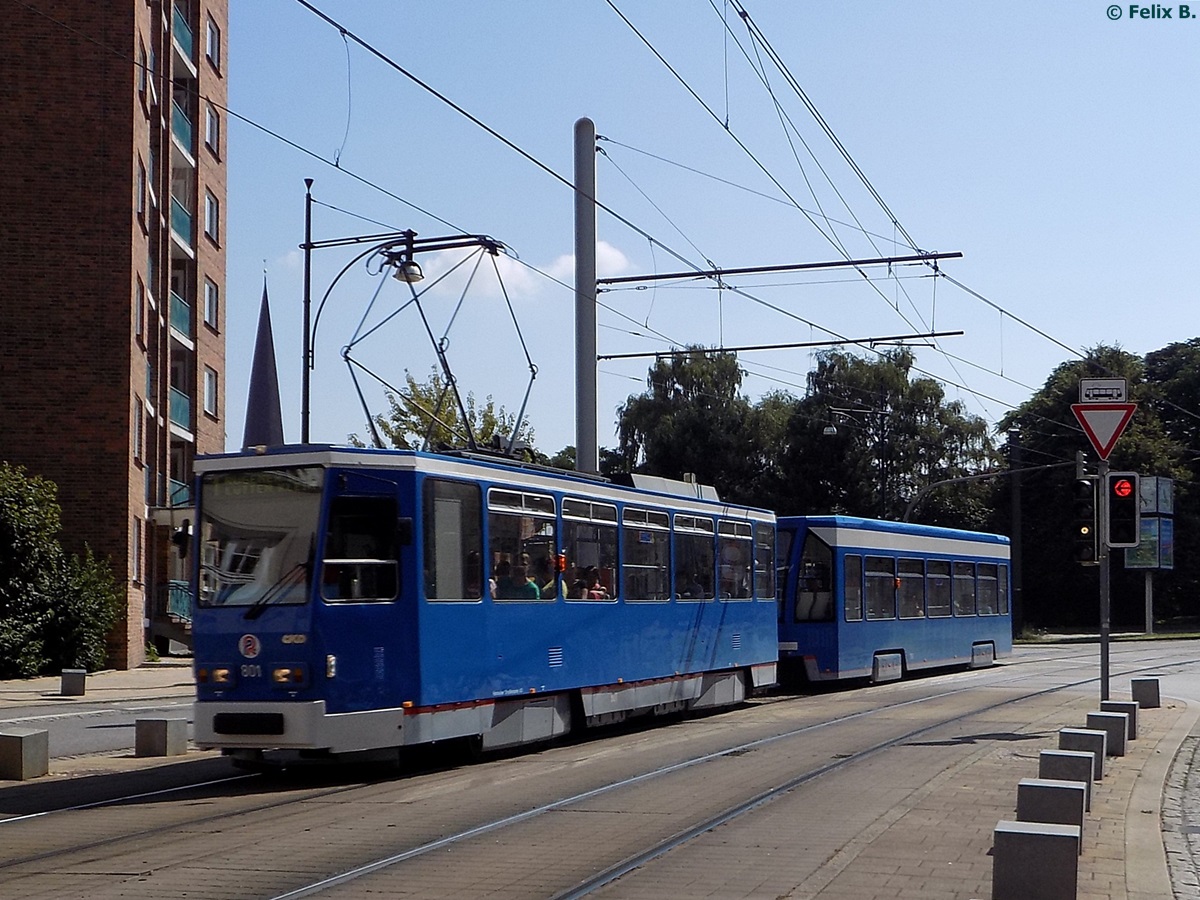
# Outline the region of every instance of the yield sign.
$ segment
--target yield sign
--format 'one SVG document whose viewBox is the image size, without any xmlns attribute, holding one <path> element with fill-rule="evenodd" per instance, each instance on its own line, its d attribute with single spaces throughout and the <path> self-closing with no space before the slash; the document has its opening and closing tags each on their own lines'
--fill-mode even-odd
<svg viewBox="0 0 1200 900">
<path fill-rule="evenodd" d="M 1098 455 L 1102 459 L 1107 459 L 1113 448 L 1125 429 L 1137 407 L 1137 403 L 1077 403 L 1070 406 Z"/>
</svg>

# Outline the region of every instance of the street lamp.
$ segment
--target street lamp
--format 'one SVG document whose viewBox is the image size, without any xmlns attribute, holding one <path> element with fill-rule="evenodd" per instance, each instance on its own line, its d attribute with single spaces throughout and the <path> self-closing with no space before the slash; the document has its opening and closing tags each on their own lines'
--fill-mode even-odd
<svg viewBox="0 0 1200 900">
<path fill-rule="evenodd" d="M 423 280 L 424 275 L 414 256 L 419 253 L 473 247 L 480 247 L 494 255 L 504 249 L 504 244 L 488 236 L 463 234 L 443 237 L 421 238 L 411 229 L 401 231 L 352 236 L 316 241 L 312 240 L 312 178 L 306 178 L 305 241 L 299 246 L 304 252 L 303 346 L 301 422 L 301 444 L 308 444 L 310 436 L 311 373 L 315 366 L 314 340 L 321 313 L 335 286 L 348 271 L 363 259 L 377 254 L 383 258 L 385 266 L 394 267 L 393 278 L 412 285 Z M 311 254 L 314 249 L 363 245 L 370 245 L 347 263 L 333 279 L 318 305 L 315 318 L 311 316 Z"/>
</svg>

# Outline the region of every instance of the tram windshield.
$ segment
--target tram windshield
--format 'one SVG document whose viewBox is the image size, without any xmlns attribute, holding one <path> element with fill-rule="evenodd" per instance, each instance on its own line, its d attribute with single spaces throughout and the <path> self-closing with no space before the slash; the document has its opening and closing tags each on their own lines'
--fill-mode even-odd
<svg viewBox="0 0 1200 900">
<path fill-rule="evenodd" d="M 199 606 L 258 606 L 305 603 L 308 597 L 324 473 L 320 467 L 306 467 L 206 473 L 202 478 L 200 497 L 200 574 L 198 602 Z"/>
</svg>

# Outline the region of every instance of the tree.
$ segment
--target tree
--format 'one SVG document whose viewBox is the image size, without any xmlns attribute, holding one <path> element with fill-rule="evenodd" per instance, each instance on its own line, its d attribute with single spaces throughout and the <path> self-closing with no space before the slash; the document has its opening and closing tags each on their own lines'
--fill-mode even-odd
<svg viewBox="0 0 1200 900">
<path fill-rule="evenodd" d="M 54 670 L 66 668 L 84 668 L 90 671 L 103 668 L 107 657 L 106 637 L 117 621 L 125 598 L 107 562 L 97 559 L 90 547 L 86 547 L 83 559 L 73 555 L 67 561 L 64 576 L 53 593 L 51 609 L 44 630 L 44 666 Z"/>
<path fill-rule="evenodd" d="M 978 473 L 997 467 L 999 460 L 985 420 L 969 415 L 960 401 L 947 401 L 942 386 L 932 378 L 912 378 L 913 355 L 908 349 L 898 349 L 872 361 L 841 351 L 823 351 L 808 378 L 808 395 L 795 404 L 787 428 L 778 509 L 785 513 L 842 513 L 900 520 L 910 500 L 922 487 L 937 481 Z M 988 489 L 977 482 L 967 482 L 930 493 L 918 510 L 917 520 L 933 524 L 981 529 L 989 519 Z"/>
<path fill-rule="evenodd" d="M 390 406 L 389 412 L 375 416 L 373 422 L 383 439 L 398 449 L 419 449 L 427 443 L 430 448 L 467 447 L 467 430 L 454 394 L 438 369 L 434 366 L 424 382 L 418 382 L 410 372 L 405 372 L 406 391 L 403 399 L 392 392 L 385 394 Z M 503 438 L 505 445 L 516 427 L 516 414 L 509 414 L 503 406 L 497 406 L 490 394 L 481 406 L 469 392 L 463 404 L 477 446 L 485 447 L 498 438 Z M 528 421 L 523 421 L 517 431 L 517 439 L 532 448 L 534 443 L 534 431 Z M 363 442 L 355 435 L 350 435 L 351 442 L 361 446 Z"/>
<path fill-rule="evenodd" d="M 1095 462 L 1087 441 L 1069 406 L 1078 400 L 1078 382 L 1085 377 L 1126 377 L 1131 401 L 1141 403 L 1138 411 L 1108 460 L 1112 469 L 1179 477 L 1180 449 L 1164 428 L 1152 401 L 1157 389 L 1146 381 L 1147 369 L 1144 360 L 1117 347 L 1101 345 L 1087 351 L 1084 359 L 1061 363 L 1033 397 L 1000 422 L 1001 431 L 1019 430 L 1026 464 L 1065 464 L 1023 476 L 1022 491 L 1023 527 L 1023 612 L 1028 623 L 1046 625 L 1095 625 L 1098 612 L 1095 569 L 1073 564 L 1070 553 L 1071 498 L 1076 474 L 1073 464 L 1077 451 L 1087 451 Z M 1112 555 L 1113 620 L 1141 624 L 1141 612 L 1133 603 L 1119 550 Z M 998 492 L 998 509 L 1007 510 L 1011 486 L 1006 484 Z M 1128 599 L 1118 603 L 1118 594 Z"/>
<path fill-rule="evenodd" d="M 786 395 L 774 395 L 757 408 L 739 391 L 743 375 L 734 353 L 691 346 L 688 351 L 658 359 L 648 372 L 646 393 L 630 396 L 618 413 L 619 454 L 627 470 L 677 478 L 691 473 L 702 483 L 714 485 L 724 498 L 740 503 L 765 504 L 771 478 L 777 475 L 772 441 L 782 433 L 783 413 L 792 399 Z"/>
<path fill-rule="evenodd" d="M 29 677 L 44 671 L 79 666 L 95 670 L 105 663 L 105 638 L 117 619 L 124 597 L 106 561 L 98 560 L 88 548 L 83 559 L 65 555 L 58 538 L 61 515 L 54 482 L 28 474 L 22 468 L 0 463 L 0 677 Z"/>
<path fill-rule="evenodd" d="M 56 485 L 38 476 L 28 476 L 23 468 L 0 462 L 0 677 L 31 677 L 42 669 L 44 632 L 57 582 L 62 578 L 63 555 L 57 536 L 61 527 Z"/>
</svg>

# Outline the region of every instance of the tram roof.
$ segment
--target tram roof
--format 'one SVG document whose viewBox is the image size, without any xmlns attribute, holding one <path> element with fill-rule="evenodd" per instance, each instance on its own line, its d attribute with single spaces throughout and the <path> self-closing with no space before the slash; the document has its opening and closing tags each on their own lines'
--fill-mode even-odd
<svg viewBox="0 0 1200 900">
<path fill-rule="evenodd" d="M 781 527 L 800 527 L 833 528 L 850 532 L 874 532 L 882 534 L 903 535 L 948 539 L 967 540 L 983 543 L 1010 544 L 1010 539 L 1005 535 L 904 522 L 899 522 L 840 515 L 818 515 L 814 516 L 778 516 L 778 522 Z"/>
<path fill-rule="evenodd" d="M 633 476 L 633 485 L 617 484 L 605 477 L 518 461 L 496 455 L 461 452 L 439 453 L 410 450 L 364 448 L 324 444 L 248 448 L 239 452 L 197 456 L 194 467 L 198 474 L 239 469 L 274 468 L 280 465 L 394 469 L 471 478 L 485 477 L 501 482 L 536 489 L 563 491 L 625 502 L 641 498 L 648 502 L 677 509 L 702 509 L 710 513 L 730 515 L 734 509 L 743 516 L 758 520 L 774 520 L 772 511 L 721 501 L 713 487 L 654 476 Z"/>
</svg>

